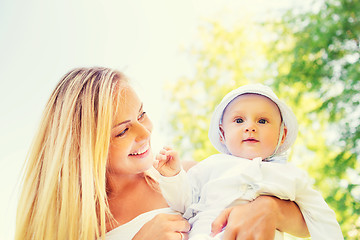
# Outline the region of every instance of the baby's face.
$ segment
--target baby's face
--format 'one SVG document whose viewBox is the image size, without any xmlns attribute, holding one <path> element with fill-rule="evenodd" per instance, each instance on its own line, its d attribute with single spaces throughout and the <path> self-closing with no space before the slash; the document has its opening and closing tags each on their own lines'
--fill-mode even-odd
<svg viewBox="0 0 360 240">
<path fill-rule="evenodd" d="M 268 98 L 257 94 L 245 94 L 239 96 L 230 103 L 225 110 L 222 123 L 220 127 L 224 137 L 221 141 L 227 148 L 232 155 L 249 159 L 253 159 L 257 157 L 266 158 L 272 155 L 278 142 L 281 122 L 280 112 L 276 104 Z M 285 139 L 286 134 L 284 136 Z"/>
</svg>

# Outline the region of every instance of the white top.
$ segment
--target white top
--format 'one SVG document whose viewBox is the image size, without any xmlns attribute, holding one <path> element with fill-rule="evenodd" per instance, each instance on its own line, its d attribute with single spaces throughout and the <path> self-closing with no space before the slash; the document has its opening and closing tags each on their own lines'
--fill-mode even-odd
<svg viewBox="0 0 360 240">
<path fill-rule="evenodd" d="M 235 203 L 251 201 L 260 195 L 270 195 L 279 197 L 281 199 L 295 201 L 298 205 L 304 217 L 311 236 L 313 240 L 329 239 L 334 240 L 342 240 L 343 238 L 341 230 L 336 218 L 334 211 L 330 209 L 319 192 L 312 188 L 312 183 L 308 177 L 306 172 L 289 163 L 284 163 L 264 162 L 259 158 L 252 160 L 240 158 L 225 154 L 216 154 L 202 161 L 190 169 L 187 174 L 183 171 L 176 176 L 168 178 L 162 176 L 158 179 L 163 195 L 173 209 L 184 212 L 184 217 L 190 218 L 190 222 L 195 221 L 199 221 L 199 217 L 208 218 L 211 213 L 212 209 L 224 208 Z M 209 212 L 208 216 L 204 213 Z"/>
<path fill-rule="evenodd" d="M 172 214 L 179 214 L 173 210 L 169 208 L 162 208 L 160 209 L 156 209 L 139 215 L 130 221 L 106 233 L 105 238 L 107 240 L 131 240 L 135 235 L 141 228 L 142 226 L 153 218 L 157 215 L 161 213 Z"/>
</svg>

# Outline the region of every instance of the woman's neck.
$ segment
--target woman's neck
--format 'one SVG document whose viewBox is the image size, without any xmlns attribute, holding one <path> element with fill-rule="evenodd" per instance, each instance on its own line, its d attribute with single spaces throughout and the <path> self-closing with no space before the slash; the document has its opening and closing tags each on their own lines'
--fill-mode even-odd
<svg viewBox="0 0 360 240">
<path fill-rule="evenodd" d="M 113 174 L 109 173 L 107 176 L 107 184 L 108 198 L 113 198 L 118 196 L 119 195 L 124 195 L 124 194 L 137 188 L 136 186 L 138 186 L 141 182 L 145 180 L 145 176 L 144 173 L 139 174 L 135 175 L 121 175 Z"/>
<path fill-rule="evenodd" d="M 160 192 L 150 185 L 144 174 L 141 174 L 130 177 L 108 175 L 108 200 L 110 211 L 116 221 L 110 221 L 106 230 L 109 230 L 128 222 L 143 213 L 160 208 L 168 207 L 167 203 Z"/>
</svg>

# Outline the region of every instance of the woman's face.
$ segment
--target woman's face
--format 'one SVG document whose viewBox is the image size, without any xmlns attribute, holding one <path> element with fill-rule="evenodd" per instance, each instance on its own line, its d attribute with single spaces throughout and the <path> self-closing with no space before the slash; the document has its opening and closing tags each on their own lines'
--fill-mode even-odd
<svg viewBox="0 0 360 240">
<path fill-rule="evenodd" d="M 108 171 L 117 175 L 129 175 L 142 173 L 151 167 L 153 163 L 153 156 L 151 148 L 150 139 L 152 128 L 152 124 L 143 109 L 143 105 L 133 89 L 129 86 L 125 86 L 124 88 L 120 89 L 119 94 L 121 94 L 121 98 L 119 106 L 111 132 L 111 141 L 109 151 L 109 158 Z"/>
</svg>

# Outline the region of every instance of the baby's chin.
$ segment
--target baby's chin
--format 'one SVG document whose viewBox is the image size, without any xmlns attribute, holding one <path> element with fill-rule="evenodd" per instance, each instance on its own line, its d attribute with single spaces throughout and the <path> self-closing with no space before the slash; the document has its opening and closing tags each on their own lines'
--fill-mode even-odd
<svg viewBox="0 0 360 240">
<path fill-rule="evenodd" d="M 247 159 L 252 160 L 256 158 L 266 159 L 266 158 L 270 156 L 266 155 L 263 155 L 249 154 L 232 154 L 232 155 L 240 158 L 244 158 Z"/>
</svg>

